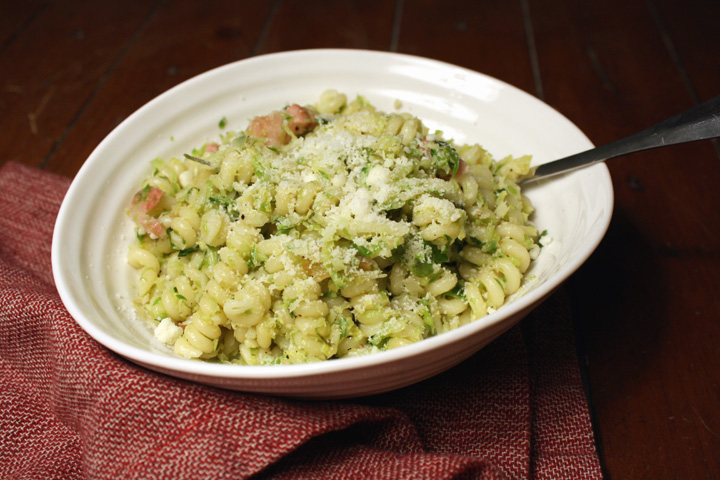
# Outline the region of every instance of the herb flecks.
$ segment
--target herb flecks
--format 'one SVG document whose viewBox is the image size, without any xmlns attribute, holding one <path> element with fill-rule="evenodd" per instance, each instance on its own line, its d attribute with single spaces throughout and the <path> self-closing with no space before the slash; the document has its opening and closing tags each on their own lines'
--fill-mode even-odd
<svg viewBox="0 0 720 480">
<path fill-rule="evenodd" d="M 211 162 L 205 159 L 192 155 L 185 153 L 183 156 L 189 160 L 208 166 L 212 166 Z"/>
</svg>

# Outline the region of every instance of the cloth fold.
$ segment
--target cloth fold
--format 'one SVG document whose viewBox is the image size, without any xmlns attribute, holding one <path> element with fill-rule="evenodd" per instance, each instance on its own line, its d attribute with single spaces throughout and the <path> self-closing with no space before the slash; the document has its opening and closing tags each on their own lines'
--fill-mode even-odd
<svg viewBox="0 0 720 480">
<path fill-rule="evenodd" d="M 295 479 L 302 478 L 341 479 L 596 479 L 602 476 L 576 356 L 568 302 L 560 290 L 530 316 L 466 362 L 432 379 L 387 394 L 342 401 L 304 401 L 228 391 L 196 384 L 155 373 L 131 363 L 96 343 L 75 323 L 62 304 L 53 284 L 49 252 L 55 218 L 70 179 L 11 163 L 0 168 L 0 412 L 0 478 L 184 479 L 213 478 Z"/>
</svg>

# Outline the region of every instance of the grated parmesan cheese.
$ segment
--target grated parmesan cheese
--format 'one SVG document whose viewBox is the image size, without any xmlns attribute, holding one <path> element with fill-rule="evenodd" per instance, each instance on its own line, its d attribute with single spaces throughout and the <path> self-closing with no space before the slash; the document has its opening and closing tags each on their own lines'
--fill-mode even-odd
<svg viewBox="0 0 720 480">
<path fill-rule="evenodd" d="M 173 344 L 179 339 L 183 332 L 183 329 L 174 323 L 170 317 L 166 317 L 155 327 L 154 334 L 155 338 L 161 342 L 168 344 Z"/>
</svg>

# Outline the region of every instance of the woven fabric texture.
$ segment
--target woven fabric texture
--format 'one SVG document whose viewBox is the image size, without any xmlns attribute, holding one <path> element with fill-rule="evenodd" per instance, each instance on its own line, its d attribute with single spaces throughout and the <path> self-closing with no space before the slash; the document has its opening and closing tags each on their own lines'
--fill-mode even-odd
<svg viewBox="0 0 720 480">
<path fill-rule="evenodd" d="M 146 370 L 127 361 L 99 345 L 76 324 L 62 304 L 52 281 L 50 250 L 55 217 L 70 180 L 11 163 L 0 169 L 0 436 L 0 478 L 27 479 L 315 479 L 599 479 L 602 475 L 577 362 L 568 303 L 561 293 L 554 295 L 528 318 L 463 364 L 425 382 L 386 394 L 344 401 L 301 401 L 227 391 L 183 381 Z"/>
</svg>

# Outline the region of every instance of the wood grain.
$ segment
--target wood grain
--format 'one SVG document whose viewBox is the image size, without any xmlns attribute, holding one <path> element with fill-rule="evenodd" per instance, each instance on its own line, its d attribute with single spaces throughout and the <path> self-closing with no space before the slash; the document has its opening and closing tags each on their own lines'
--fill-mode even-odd
<svg viewBox="0 0 720 480">
<path fill-rule="evenodd" d="M 590 261 L 569 284 L 585 353 L 596 424 L 608 478 L 690 478 L 707 477 L 720 470 L 717 454 L 720 449 L 717 408 L 720 365 L 717 344 L 720 339 L 717 320 L 718 298 L 707 293 L 718 283 L 720 219 L 717 214 L 720 203 L 716 190 L 720 176 L 717 152 L 709 141 L 654 150 L 609 162 L 616 194 L 616 211 L 606 239 Z M 658 7 L 650 3 L 605 2 L 601 4 L 548 2 L 533 10 L 539 55 L 546 100 L 578 124 L 597 143 L 603 143 L 640 130 L 693 105 L 699 99 L 690 87 L 698 75 L 704 78 L 702 55 L 685 62 L 684 51 L 694 51 L 691 41 L 702 42 L 706 36 L 681 36 L 689 27 L 676 16 L 680 3 Z M 716 42 L 693 46 L 716 59 L 720 49 Z"/>
<path fill-rule="evenodd" d="M 359 1 L 355 0 L 341 0 L 323 3 L 321 7 L 309 8 L 306 1 L 290 0 L 278 3 L 275 17 L 267 29 L 267 33 L 258 49 L 258 53 L 264 53 L 315 48 L 344 48 L 386 50 L 390 49 L 392 39 L 393 23 L 395 16 L 395 2 L 376 0 Z"/>
<path fill-rule="evenodd" d="M 3 161 L 15 161 L 39 167 L 58 147 L 95 90 L 101 87 L 104 76 L 152 8 L 140 2 L 102 3 L 82 0 L 80 1 L 52 2 L 35 15 L 0 53 L 3 76 L 2 127 L 0 131 L 0 143 L 3 149 Z"/>
<path fill-rule="evenodd" d="M 521 2 L 437 2 L 429 1 L 408 2 L 403 12 L 398 44 L 398 52 L 430 57 L 475 70 L 505 81 L 528 92 L 536 94 L 531 58 Z"/>
<path fill-rule="evenodd" d="M 94 92 L 82 112 L 70 127 L 60 147 L 46 161 L 46 169 L 73 176 L 98 143 L 119 123 L 141 106 L 164 91 L 194 76 L 221 65 L 250 56 L 256 45 L 264 24 L 271 12 L 270 4 L 263 2 L 233 2 L 185 0 L 157 6 L 142 20 L 132 38 L 117 56 L 101 87 Z"/>
</svg>

